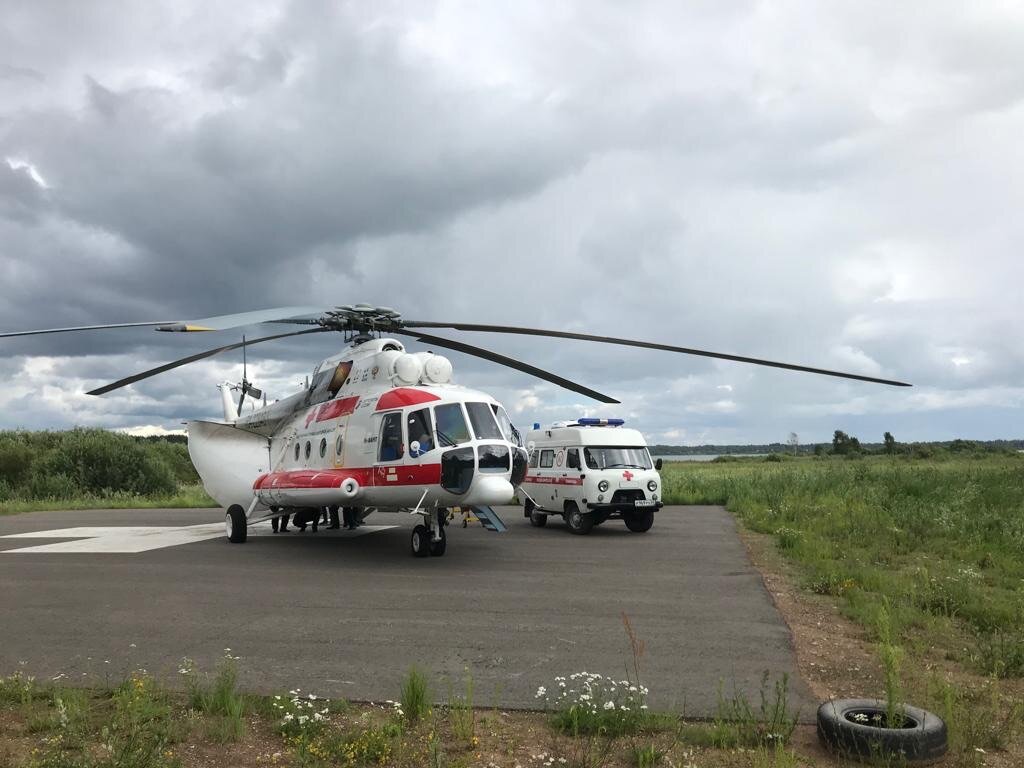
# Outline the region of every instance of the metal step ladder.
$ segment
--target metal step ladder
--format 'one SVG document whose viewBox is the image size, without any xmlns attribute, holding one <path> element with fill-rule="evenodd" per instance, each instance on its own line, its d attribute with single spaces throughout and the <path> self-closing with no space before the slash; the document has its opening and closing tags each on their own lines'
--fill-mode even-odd
<svg viewBox="0 0 1024 768">
<path fill-rule="evenodd" d="M 485 506 L 474 506 L 470 508 L 473 514 L 485 529 L 496 532 L 504 532 L 508 529 L 503 522 L 492 508 Z"/>
</svg>

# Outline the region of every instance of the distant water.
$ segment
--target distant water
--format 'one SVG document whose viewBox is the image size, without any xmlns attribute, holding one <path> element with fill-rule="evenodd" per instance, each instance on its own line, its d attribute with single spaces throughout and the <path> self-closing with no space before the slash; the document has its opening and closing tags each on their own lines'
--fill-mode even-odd
<svg viewBox="0 0 1024 768">
<path fill-rule="evenodd" d="M 652 455 L 652 458 L 656 460 L 660 458 L 665 462 L 687 461 L 706 462 L 711 461 L 720 456 L 720 454 L 708 454 L 676 455 Z M 726 454 L 730 456 L 740 457 L 749 456 L 757 456 L 763 454 Z"/>
</svg>

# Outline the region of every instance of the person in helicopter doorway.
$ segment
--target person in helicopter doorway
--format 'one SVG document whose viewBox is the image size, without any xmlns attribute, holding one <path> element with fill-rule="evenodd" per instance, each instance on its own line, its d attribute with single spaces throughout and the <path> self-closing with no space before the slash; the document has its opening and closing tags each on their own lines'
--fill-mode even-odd
<svg viewBox="0 0 1024 768">
<path fill-rule="evenodd" d="M 289 531 L 288 526 L 289 516 L 288 514 L 276 516 L 271 518 L 272 529 L 273 533 L 284 532 Z"/>
</svg>

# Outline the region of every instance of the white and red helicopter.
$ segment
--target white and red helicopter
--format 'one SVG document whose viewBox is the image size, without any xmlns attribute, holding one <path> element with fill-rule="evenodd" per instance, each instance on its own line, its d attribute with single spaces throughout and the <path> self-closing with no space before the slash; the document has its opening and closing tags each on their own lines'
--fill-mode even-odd
<svg viewBox="0 0 1024 768">
<path fill-rule="evenodd" d="M 224 421 L 193 420 L 187 423 L 189 453 L 209 495 L 224 507 L 227 539 L 238 544 L 246 540 L 248 526 L 274 517 L 315 510 L 344 508 L 350 518 L 360 520 L 372 512 L 410 512 L 423 518 L 411 533 L 411 550 L 415 556 L 443 555 L 446 549 L 446 527 L 451 507 L 471 509 L 485 527 L 499 532 L 505 527 L 490 506 L 508 502 L 527 473 L 527 453 L 502 404 L 488 394 L 453 384 L 451 361 L 430 351 L 410 352 L 394 335 L 407 336 L 436 347 L 454 350 L 513 368 L 608 404 L 618 400 L 550 372 L 488 350 L 420 331 L 435 328 L 574 339 L 689 354 L 896 386 L 911 386 L 903 382 L 760 359 L 628 339 L 512 326 L 405 320 L 391 308 L 363 305 L 331 307 L 288 307 L 186 321 L 151 321 L 2 333 L 1 337 L 146 326 L 169 332 L 212 332 L 269 322 L 313 326 L 218 347 L 125 378 L 87 393 L 100 395 L 160 373 L 228 351 L 278 339 L 322 332 L 342 332 L 348 347 L 318 364 L 303 391 L 243 414 L 244 399 L 257 400 L 263 395 L 243 376 L 237 405 L 227 384 L 221 385 Z"/>
</svg>

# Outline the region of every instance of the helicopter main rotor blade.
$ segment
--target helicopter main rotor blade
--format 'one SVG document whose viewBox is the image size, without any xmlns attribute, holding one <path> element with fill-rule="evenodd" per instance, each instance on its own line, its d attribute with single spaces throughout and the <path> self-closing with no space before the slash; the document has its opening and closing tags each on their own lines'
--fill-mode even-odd
<svg viewBox="0 0 1024 768">
<path fill-rule="evenodd" d="M 605 403 L 616 404 L 620 401 L 557 375 L 531 365 L 491 351 L 463 343 L 419 332 L 399 330 L 394 332 L 404 335 L 411 336 L 422 342 L 432 344 L 461 352 L 515 369 L 550 382 L 567 389 Z"/>
<path fill-rule="evenodd" d="M 241 347 L 282 338 L 314 333 L 327 332 L 326 328 L 314 328 L 258 338 L 223 346 L 195 354 L 122 379 L 86 393 L 90 395 L 100 395 L 156 375 L 160 373 L 228 351 Z"/>
<path fill-rule="evenodd" d="M 320 306 L 281 306 L 268 309 L 257 309 L 251 312 L 238 312 L 234 314 L 217 314 L 211 317 L 203 317 L 194 321 L 181 321 L 173 323 L 164 323 L 156 330 L 180 333 L 193 333 L 199 331 L 226 331 L 230 329 L 258 325 L 262 323 L 300 323 L 307 326 L 316 323 L 315 319 L 306 319 L 303 315 L 323 315 L 329 308 Z"/>
<path fill-rule="evenodd" d="M 417 321 L 403 321 L 402 326 L 408 328 L 449 328 L 458 330 L 527 335 L 581 340 L 659 350 L 778 368 L 901 387 L 911 387 L 909 383 L 850 373 L 756 358 L 656 343 L 577 333 L 519 327 L 461 323 L 448 323 Z"/>
<path fill-rule="evenodd" d="M 284 322 L 303 324 L 317 324 L 317 319 L 300 319 L 304 316 L 313 315 L 320 316 L 329 310 L 322 307 L 303 307 L 285 307 L 209 317 L 196 320 L 151 321 L 124 323 L 89 325 L 0 333 L 0 338 L 81 331 L 136 327 L 154 327 L 159 331 L 184 332 L 215 331 L 263 323 Z"/>
<path fill-rule="evenodd" d="M 0 338 L 69 332 L 77 331 L 98 330 L 133 327 L 156 326 L 167 325 L 169 321 L 150 321 L 146 322 L 141 322 L 95 325 L 68 327 L 11 332 L 0 333 Z"/>
</svg>

